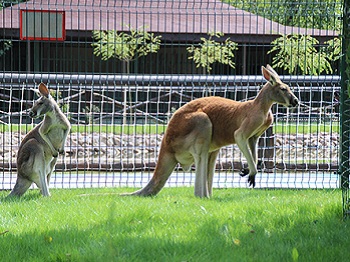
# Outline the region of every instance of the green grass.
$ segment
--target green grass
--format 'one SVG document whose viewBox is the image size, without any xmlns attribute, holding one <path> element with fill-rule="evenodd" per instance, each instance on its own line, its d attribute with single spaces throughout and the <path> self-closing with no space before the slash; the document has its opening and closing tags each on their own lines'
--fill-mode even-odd
<svg viewBox="0 0 350 262">
<path fill-rule="evenodd" d="M 104 125 L 94 124 L 92 125 L 72 125 L 71 132 L 78 132 L 82 133 L 83 132 L 90 133 L 94 132 L 99 133 L 130 134 L 160 134 L 165 132 L 166 125 L 162 124 L 134 125 L 127 125 L 123 127 L 122 125 Z M 26 125 L 24 124 L 18 125 L 12 124 L 14 125 L 5 125 L 1 124 L 0 127 L 0 132 L 21 132 L 26 133 L 31 130 L 34 126 L 30 124 Z"/>
<path fill-rule="evenodd" d="M 273 126 L 273 133 L 276 134 L 312 134 L 319 133 L 321 132 L 334 134 L 335 133 L 339 133 L 339 124 L 337 123 L 331 125 L 331 123 L 310 123 L 312 124 L 302 122 L 298 124 L 294 123 L 284 123 L 278 122 L 280 123 L 274 123 Z"/>
<path fill-rule="evenodd" d="M 127 134 L 160 134 L 165 132 L 166 126 L 161 124 L 155 125 L 128 125 L 124 126 L 120 125 L 103 125 L 99 126 L 98 124 L 93 124 L 95 125 L 72 125 L 71 133 L 72 132 L 85 132 L 90 133 L 94 132 L 101 133 Z"/>
<path fill-rule="evenodd" d="M 158 196 L 151 198 L 129 197 L 121 197 L 115 194 L 133 189 L 110 188 L 108 189 L 89 189 L 51 190 L 52 198 L 42 198 L 36 189 L 28 192 L 20 199 L 7 200 L 3 198 L 9 193 L 4 191 L 0 192 L 0 261 L 318 261 L 347 261 L 350 256 L 350 220 L 342 221 L 340 190 L 281 190 L 215 189 L 213 199 L 200 199 L 193 196 L 193 188 L 165 188 Z"/>
<path fill-rule="evenodd" d="M 90 133 L 95 132 L 99 133 L 130 134 L 160 134 L 165 132 L 166 128 L 166 124 L 158 124 L 136 125 L 128 125 L 123 127 L 122 125 L 102 125 L 95 124 L 91 125 L 72 125 L 72 132 L 85 132 Z M 302 122 L 298 124 L 294 123 L 282 123 L 281 122 L 273 124 L 273 132 L 281 134 L 294 134 L 299 133 L 304 134 L 324 132 L 329 133 L 339 133 L 339 124 L 321 123 L 320 124 L 314 123 L 302 123 Z M 17 132 L 21 131 L 21 132 L 25 133 L 29 131 L 33 128 L 33 125 L 26 125 L 0 125 L 0 132 Z"/>
</svg>

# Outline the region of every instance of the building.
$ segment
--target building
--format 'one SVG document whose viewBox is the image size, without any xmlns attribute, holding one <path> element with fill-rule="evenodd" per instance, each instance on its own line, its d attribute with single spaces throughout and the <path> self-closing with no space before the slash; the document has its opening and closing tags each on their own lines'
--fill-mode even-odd
<svg viewBox="0 0 350 262">
<path fill-rule="evenodd" d="M 53 1 L 45 0 L 34 0 L 4 8 L 0 13 L 0 38 L 12 41 L 12 48 L 0 58 L 0 67 L 2 71 L 27 72 L 83 73 L 87 74 L 124 73 L 123 63 L 115 59 L 104 61 L 93 55 L 92 42 L 92 30 L 107 30 L 128 31 L 130 27 L 135 28 L 145 27 L 147 31 L 161 36 L 162 44 L 158 53 L 139 58 L 131 63 L 131 73 L 142 74 L 185 74 L 202 73 L 188 57 L 186 49 L 190 45 L 198 43 L 202 37 L 207 37 L 208 32 L 219 31 L 225 33 L 224 40 L 228 37 L 239 45 L 235 55 L 236 68 L 232 69 L 225 65 L 215 64 L 213 68 L 212 74 L 258 74 L 261 65 L 271 62 L 271 58 L 267 53 L 270 49 L 270 42 L 282 34 L 306 34 L 316 37 L 321 43 L 334 37 L 338 34 L 333 31 L 284 26 L 263 17 L 241 10 L 217 0 L 207 0 L 203 1 L 189 0 L 154 1 L 146 0 L 102 0 L 98 1 L 60 0 Z M 65 41 L 20 40 L 20 10 L 36 10 L 65 11 Z"/>
</svg>

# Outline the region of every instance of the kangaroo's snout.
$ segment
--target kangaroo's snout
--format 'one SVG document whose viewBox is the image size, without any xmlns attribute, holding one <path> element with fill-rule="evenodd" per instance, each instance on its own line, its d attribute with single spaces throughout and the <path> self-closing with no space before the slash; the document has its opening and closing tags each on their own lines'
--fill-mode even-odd
<svg viewBox="0 0 350 262">
<path fill-rule="evenodd" d="M 29 117 L 33 118 L 34 119 L 39 117 L 38 113 L 33 111 L 34 110 L 30 110 L 29 113 Z"/>
<path fill-rule="evenodd" d="M 36 114 L 31 110 L 30 112 L 29 110 L 29 116 L 32 118 L 34 118 Z"/>
<path fill-rule="evenodd" d="M 290 100 L 290 107 L 295 107 L 299 105 L 299 99 L 297 97 L 293 96 L 292 96 Z"/>
</svg>

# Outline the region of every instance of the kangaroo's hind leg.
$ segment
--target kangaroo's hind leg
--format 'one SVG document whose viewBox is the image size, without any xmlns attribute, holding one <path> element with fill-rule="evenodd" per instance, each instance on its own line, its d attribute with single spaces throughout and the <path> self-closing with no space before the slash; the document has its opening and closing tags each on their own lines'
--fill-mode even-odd
<svg viewBox="0 0 350 262">
<path fill-rule="evenodd" d="M 219 153 L 219 150 L 217 150 L 210 153 L 209 152 L 208 167 L 208 187 L 209 195 L 211 198 L 212 194 L 212 190 L 213 180 L 215 170 L 216 160 Z"/>
<path fill-rule="evenodd" d="M 40 189 L 43 196 L 50 196 L 48 184 L 47 179 L 48 174 L 49 174 L 45 159 L 44 153 L 43 152 L 39 154 L 34 155 L 36 156 L 35 157 L 32 168 L 32 176 L 31 178 L 36 185 Z"/>
<path fill-rule="evenodd" d="M 195 190 L 195 196 L 200 197 L 210 197 L 210 191 L 208 187 L 208 171 L 209 151 L 212 135 L 212 124 L 209 118 L 205 113 L 198 111 L 196 115 L 192 116 L 191 121 L 194 127 L 190 134 L 188 134 L 186 139 L 187 143 L 191 145 L 189 151 L 192 155 L 194 159 L 196 167 Z"/>
<path fill-rule="evenodd" d="M 35 158 L 35 154 L 41 150 L 41 149 L 37 147 L 33 140 L 29 140 L 22 145 L 21 145 L 19 150 L 17 154 L 17 178 L 16 183 L 9 195 L 9 197 L 14 196 L 22 196 L 26 192 L 33 182 L 32 177 L 32 168 Z"/>
<path fill-rule="evenodd" d="M 14 187 L 8 196 L 8 197 L 21 196 L 26 192 L 31 185 L 32 183 L 33 182 L 25 178 L 18 176 L 16 182 L 16 183 Z"/>
<path fill-rule="evenodd" d="M 47 183 L 49 186 L 51 176 L 55 166 L 58 158 L 57 157 L 53 157 L 52 162 L 51 160 L 47 176 Z"/>
</svg>

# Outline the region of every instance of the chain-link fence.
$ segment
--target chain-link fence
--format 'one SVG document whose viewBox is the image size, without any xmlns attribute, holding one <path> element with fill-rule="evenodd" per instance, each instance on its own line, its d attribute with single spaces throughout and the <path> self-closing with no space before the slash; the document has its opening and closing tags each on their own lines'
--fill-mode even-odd
<svg viewBox="0 0 350 262">
<path fill-rule="evenodd" d="M 35 0 L 31 1 L 1 1 L 0 22 L 0 125 L 1 144 L 0 151 L 1 189 L 11 189 L 16 178 L 16 155 L 21 139 L 37 123 L 26 115 L 35 98 L 31 89 L 42 81 L 47 83 L 72 125 L 72 130 L 68 137 L 65 154 L 59 158 L 51 183 L 51 187 L 142 186 L 149 180 L 156 163 L 161 139 L 169 119 L 177 108 L 198 97 L 216 95 L 242 101 L 254 98 L 264 81 L 261 75 L 261 65 L 271 64 L 303 103 L 299 108 L 288 110 L 279 106 L 273 106 L 275 121 L 259 141 L 259 164 L 258 187 L 289 188 L 336 188 L 340 186 L 339 168 L 340 134 L 339 116 L 341 57 L 342 1 L 222 1 L 216 0 L 194 1 L 188 0 L 126 1 L 64 1 Z M 246 187 L 248 183 L 235 172 L 247 164 L 234 144 L 222 149 L 217 162 L 214 187 Z M 195 174 L 177 168 L 169 181 L 168 186 L 193 185 Z"/>
<path fill-rule="evenodd" d="M 343 205 L 343 209 L 344 217 L 350 217 L 350 201 L 349 188 L 350 166 L 350 161 L 349 163 L 350 155 L 350 114 L 350 87 L 349 83 L 350 75 L 350 10 L 350 1 L 346 0 L 344 2 L 343 30 L 343 54 L 344 56 L 342 60 L 342 74 L 341 107 L 341 118 L 340 129 L 341 137 L 340 158 L 340 162 L 339 173 L 341 178 L 341 182 Z"/>
</svg>

